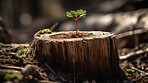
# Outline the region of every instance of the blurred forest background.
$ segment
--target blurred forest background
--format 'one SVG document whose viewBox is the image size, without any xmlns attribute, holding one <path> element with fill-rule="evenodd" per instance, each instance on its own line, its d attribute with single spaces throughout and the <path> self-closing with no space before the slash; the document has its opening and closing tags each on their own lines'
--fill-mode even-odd
<svg viewBox="0 0 148 83">
<path fill-rule="evenodd" d="M 43 29 L 48 28 L 50 29 L 55 23 L 58 24 L 53 31 L 74 30 L 75 30 L 75 25 L 73 20 L 66 17 L 65 11 L 66 12 L 72 10 L 83 9 L 87 10 L 87 18 L 79 21 L 79 29 L 82 30 L 99 30 L 108 31 L 112 32 L 116 34 L 126 31 L 130 30 L 130 25 L 134 26 L 140 21 L 136 21 L 139 17 L 141 20 L 140 16 L 144 16 L 148 18 L 147 13 L 148 4 L 147 0 L 0 0 L 0 42 L 7 43 L 25 43 L 32 42 L 33 36 L 37 31 Z M 127 24 L 124 26 L 119 28 L 120 25 L 121 27 L 121 23 Z M 132 19 L 134 15 L 136 19 Z M 141 28 L 147 28 L 147 26 L 145 26 Z M 130 12 L 132 11 L 136 11 L 138 12 Z M 129 20 L 123 20 L 124 18 Z M 139 16 L 135 16 L 135 13 L 137 15 Z M 119 23 L 117 25 L 117 22 L 121 22 Z M 125 23 L 130 23 L 128 24 Z"/>
</svg>

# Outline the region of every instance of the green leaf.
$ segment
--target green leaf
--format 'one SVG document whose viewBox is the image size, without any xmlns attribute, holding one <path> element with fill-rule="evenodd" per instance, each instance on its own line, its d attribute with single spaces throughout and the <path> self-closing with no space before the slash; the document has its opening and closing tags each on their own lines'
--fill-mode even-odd
<svg viewBox="0 0 148 83">
<path fill-rule="evenodd" d="M 85 14 L 86 12 L 86 10 L 83 10 L 81 9 L 76 11 L 80 14 Z"/>
<path fill-rule="evenodd" d="M 86 14 L 82 14 L 81 16 L 80 14 L 80 18 L 86 18 Z"/>
<path fill-rule="evenodd" d="M 77 14 L 75 15 L 79 14 L 79 13 L 75 11 L 71 11 L 72 14 Z"/>
<path fill-rule="evenodd" d="M 69 17 L 73 17 L 75 15 L 69 12 L 65 12 L 67 13 L 66 16 Z"/>
</svg>

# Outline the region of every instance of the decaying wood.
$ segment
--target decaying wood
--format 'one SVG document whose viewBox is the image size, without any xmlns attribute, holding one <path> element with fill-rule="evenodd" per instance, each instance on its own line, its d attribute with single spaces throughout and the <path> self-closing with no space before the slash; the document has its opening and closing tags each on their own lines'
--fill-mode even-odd
<svg viewBox="0 0 148 83">
<path fill-rule="evenodd" d="M 29 47 L 29 44 L 19 44 L 11 43 L 11 45 L 13 48 L 24 47 Z"/>
<path fill-rule="evenodd" d="M 141 55 L 139 54 L 147 53 L 148 51 L 148 47 L 147 49 L 143 49 L 142 51 L 142 49 L 135 52 L 132 52 L 123 56 L 119 56 L 120 60 L 126 60 L 134 58 L 137 56 Z"/>
<path fill-rule="evenodd" d="M 39 61 L 40 64 L 42 64 L 46 62 L 50 67 L 55 68 L 61 69 L 62 71 L 66 71 L 75 73 L 79 75 L 80 76 L 88 77 L 89 79 L 93 79 L 97 80 L 102 79 L 106 79 L 119 78 L 120 76 L 119 62 L 119 58 L 117 53 L 116 44 L 116 40 L 115 35 L 112 34 L 107 32 L 93 31 L 91 31 L 87 33 L 92 33 L 94 36 L 79 38 L 65 39 L 61 39 L 51 38 L 50 36 L 63 33 L 69 33 L 67 32 L 57 32 L 50 34 L 46 34 L 39 36 L 41 37 L 35 36 L 34 38 L 34 42 L 36 57 Z"/>
<path fill-rule="evenodd" d="M 148 42 L 148 30 L 146 29 L 140 29 L 138 30 L 130 31 L 119 34 L 115 37 L 117 37 L 117 41 L 118 45 L 116 46 L 120 49 L 125 48 L 131 48 L 135 47 L 135 42 L 136 44 L 135 40 L 136 41 L 133 34 L 134 31 L 135 36 L 137 36 L 139 43 L 141 43 Z"/>
<path fill-rule="evenodd" d="M 16 70 L 10 69 L 0 69 L 0 75 L 11 74 L 16 73 L 17 74 L 21 74 L 21 72 Z"/>
<path fill-rule="evenodd" d="M 36 68 L 31 65 L 26 65 L 28 66 L 24 66 L 26 67 L 21 71 L 24 77 L 25 76 L 31 75 L 39 79 L 40 80 L 45 80 L 45 78 L 41 76 L 39 72 L 35 69 Z"/>
<path fill-rule="evenodd" d="M 123 38 L 133 35 L 133 32 L 131 31 L 127 31 L 129 32 L 125 32 L 117 35 L 117 38 L 120 38 L 118 39 Z M 136 35 L 140 34 L 144 34 L 145 32 L 145 35 L 148 31 L 148 30 L 144 29 L 140 29 L 138 30 L 134 30 L 134 34 Z"/>
<path fill-rule="evenodd" d="M 21 67 L 9 66 L 4 65 L 0 65 L 0 69 L 11 69 L 20 71 L 24 68 Z"/>
</svg>

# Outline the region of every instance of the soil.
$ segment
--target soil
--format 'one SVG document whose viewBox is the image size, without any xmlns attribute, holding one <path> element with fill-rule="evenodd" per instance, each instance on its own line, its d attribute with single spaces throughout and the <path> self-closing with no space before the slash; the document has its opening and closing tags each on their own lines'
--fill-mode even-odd
<svg viewBox="0 0 148 83">
<path fill-rule="evenodd" d="M 82 32 L 77 32 L 79 33 L 74 32 L 70 32 L 68 33 L 63 33 L 55 35 L 49 36 L 52 38 L 58 39 L 59 38 L 68 38 L 66 39 L 76 38 L 89 37 L 94 35 L 92 33 Z"/>
<path fill-rule="evenodd" d="M 23 68 L 27 65 L 30 64 L 36 68 L 34 69 L 37 69 L 41 74 L 44 78 L 47 78 L 47 76 L 44 70 L 43 68 L 42 70 L 42 68 L 38 66 L 38 64 L 37 60 L 34 59 L 34 55 L 33 50 L 29 44 L 6 44 L 0 43 L 0 71 L 1 72 L 2 72 L 2 74 L 0 73 L 0 77 L 1 77 L 1 75 L 3 75 L 3 74 L 3 71 L 1 69 L 5 68 L 4 69 L 9 71 L 12 72 L 14 70 L 18 70 L 12 67 L 14 67 Z M 34 80 L 34 78 L 28 80 L 26 79 L 23 80 L 26 81 L 28 83 L 30 83 L 29 80 Z M 0 81 L 1 82 L 3 83 L 4 81 L 2 78 Z M 15 80 L 11 80 L 12 82 Z M 6 72 L 5 75 L 7 74 Z M 34 82 L 36 81 L 31 81 Z M 16 83 L 18 82 L 13 82 Z M 8 65 L 8 69 L 7 67 Z M 27 76 L 26 78 L 28 78 Z M 18 78 L 17 80 L 19 80 Z"/>
</svg>

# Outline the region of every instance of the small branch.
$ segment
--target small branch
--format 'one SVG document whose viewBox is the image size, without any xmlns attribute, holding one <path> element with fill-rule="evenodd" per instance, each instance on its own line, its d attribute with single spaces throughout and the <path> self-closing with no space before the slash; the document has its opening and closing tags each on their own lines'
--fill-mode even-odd
<svg viewBox="0 0 148 83">
<path fill-rule="evenodd" d="M 8 56 L 10 55 L 0 46 L 0 47 L 4 53 Z"/>
<path fill-rule="evenodd" d="M 76 20 L 73 16 L 72 18 L 76 21 Z"/>
<path fill-rule="evenodd" d="M 57 22 L 49 29 L 52 31 L 53 31 L 55 27 L 60 23 L 58 22 Z"/>
<path fill-rule="evenodd" d="M 0 76 L 3 75 L 7 74 L 11 74 L 16 73 L 17 74 L 21 74 L 21 72 L 16 70 L 10 69 L 0 69 Z"/>
<path fill-rule="evenodd" d="M 148 73 L 140 70 L 134 67 L 129 67 L 132 69 L 137 71 L 141 73 L 143 73 L 147 75 L 148 75 Z"/>
<path fill-rule="evenodd" d="M 58 75 L 48 66 L 45 62 L 46 67 L 55 75 Z"/>
<path fill-rule="evenodd" d="M 80 18 L 81 17 L 78 17 L 78 21 Z"/>
<path fill-rule="evenodd" d="M 129 64 L 130 68 L 137 71 L 141 73 L 143 73 L 147 75 L 148 75 L 148 73 L 140 70 L 136 68 L 131 64 Z"/>
<path fill-rule="evenodd" d="M 125 32 L 117 35 L 117 39 L 119 39 L 127 37 L 133 35 L 133 32 L 131 31 L 127 31 L 129 32 Z M 134 34 L 137 35 L 141 34 L 146 33 L 148 32 L 148 30 L 144 29 L 137 29 L 139 30 L 134 30 Z"/>
<path fill-rule="evenodd" d="M 0 65 L 0 69 L 11 69 L 20 71 L 24 68 L 19 67 L 11 66 Z"/>
<path fill-rule="evenodd" d="M 135 52 L 132 52 L 128 54 L 123 56 L 119 56 L 120 60 L 124 60 L 133 58 L 141 54 L 148 52 L 148 48 L 147 48 L 143 50 L 139 50 Z"/>
<path fill-rule="evenodd" d="M 10 55 L 18 60 L 20 60 L 20 63 L 21 61 L 24 65 L 24 59 L 17 54 L 15 53 L 10 53 Z"/>
<path fill-rule="evenodd" d="M 46 67 L 55 75 L 59 77 L 57 78 L 63 82 L 66 82 L 68 80 L 66 80 L 58 74 L 56 73 L 45 63 Z"/>
</svg>

